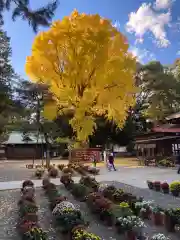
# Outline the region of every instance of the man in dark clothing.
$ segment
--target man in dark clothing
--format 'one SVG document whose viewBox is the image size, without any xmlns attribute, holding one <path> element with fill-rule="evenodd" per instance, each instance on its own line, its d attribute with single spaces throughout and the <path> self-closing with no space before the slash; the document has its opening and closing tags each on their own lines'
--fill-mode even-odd
<svg viewBox="0 0 180 240">
<path fill-rule="evenodd" d="M 114 165 L 114 157 L 112 152 L 109 156 L 109 163 L 113 168 L 115 172 L 116 170 L 116 169 Z"/>
</svg>

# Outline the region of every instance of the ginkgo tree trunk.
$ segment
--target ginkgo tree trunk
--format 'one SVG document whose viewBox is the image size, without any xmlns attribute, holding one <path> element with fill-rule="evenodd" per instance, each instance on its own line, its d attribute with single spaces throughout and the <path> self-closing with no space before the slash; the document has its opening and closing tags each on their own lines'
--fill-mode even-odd
<svg viewBox="0 0 180 240">
<path fill-rule="evenodd" d="M 134 105 L 136 89 L 133 77 L 136 69 L 136 60 L 128 50 L 129 46 L 125 36 L 116 29 L 109 20 L 102 18 L 98 15 L 92 15 L 80 14 L 75 10 L 71 15 L 60 20 L 54 22 L 48 31 L 39 33 L 35 38 L 32 48 L 32 55 L 27 57 L 26 64 L 26 72 L 31 80 L 37 82 L 41 79 L 41 82 L 48 85 L 52 96 L 52 101 L 48 102 L 44 109 L 44 114 L 48 119 L 52 119 L 70 110 L 73 112 L 73 116 L 69 122 L 76 134 L 76 139 L 79 144 L 87 141 L 89 136 L 96 130 L 95 115 L 105 116 L 107 120 L 113 120 L 121 129 L 126 119 L 129 107 Z"/>
</svg>

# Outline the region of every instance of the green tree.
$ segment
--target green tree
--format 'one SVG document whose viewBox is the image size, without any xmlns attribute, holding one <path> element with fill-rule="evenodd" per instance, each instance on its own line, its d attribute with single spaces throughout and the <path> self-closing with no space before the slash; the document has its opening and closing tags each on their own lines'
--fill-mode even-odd
<svg viewBox="0 0 180 240">
<path fill-rule="evenodd" d="M 176 76 L 175 76 L 174 72 L 171 68 L 163 66 L 160 62 L 150 62 L 150 63 L 141 67 L 137 72 L 136 77 L 136 81 L 139 87 L 140 91 L 139 95 L 137 97 L 144 109 L 144 113 L 149 117 L 157 121 L 162 120 L 168 115 L 179 110 L 179 104 L 180 96 L 177 91 L 180 87 L 180 82 Z"/>
<path fill-rule="evenodd" d="M 47 149 L 46 148 L 47 155 L 46 164 L 49 165 L 50 163 L 50 150 L 51 144 L 55 142 L 58 137 L 62 137 L 66 136 L 69 127 L 66 120 L 67 116 L 62 116 L 58 119 L 51 121 L 46 120 L 42 115 L 44 104 L 47 101 L 52 100 L 48 90 L 48 87 L 44 85 L 32 83 L 28 81 L 21 81 L 21 83 L 16 90 L 18 94 L 20 103 L 21 101 L 21 106 L 23 106 L 24 110 L 22 117 L 19 122 L 16 122 L 15 128 L 26 133 L 26 135 L 31 132 L 36 131 L 37 144 L 41 142 L 41 137 L 42 135 L 46 143 Z"/>
<path fill-rule="evenodd" d="M 32 28 L 33 28 L 34 32 L 37 32 L 39 26 L 48 27 L 53 17 L 58 5 L 58 0 L 55 0 L 55 1 L 44 6 L 36 10 L 32 10 L 30 7 L 30 1 L 28 0 L 0 0 L 0 15 L 1 21 L 3 18 L 3 12 L 6 10 L 10 11 L 11 9 L 12 11 L 12 18 L 14 22 L 18 16 L 19 17 L 27 21 Z"/>
<path fill-rule="evenodd" d="M 1 71 L 0 78 L 0 100 L 1 98 L 0 105 L 0 135 L 2 139 L 3 137 L 6 132 L 6 127 L 8 123 L 13 121 L 15 116 L 17 115 L 18 109 L 18 105 L 14 99 L 13 94 L 13 88 L 14 82 L 17 78 L 10 62 L 11 52 L 10 43 L 10 39 L 7 35 L 2 29 L 2 23 L 0 26 L 0 73 Z"/>
</svg>

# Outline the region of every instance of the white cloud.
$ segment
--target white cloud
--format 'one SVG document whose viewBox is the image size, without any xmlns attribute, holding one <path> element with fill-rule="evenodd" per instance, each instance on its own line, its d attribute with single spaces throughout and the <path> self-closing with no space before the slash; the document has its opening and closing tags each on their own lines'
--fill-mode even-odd
<svg viewBox="0 0 180 240">
<path fill-rule="evenodd" d="M 154 54 L 149 51 L 145 49 L 140 49 L 136 47 L 131 47 L 129 51 L 134 55 L 132 56 L 135 56 L 139 62 L 143 63 L 149 61 L 155 60 L 156 59 Z"/>
<path fill-rule="evenodd" d="M 176 55 L 180 55 L 180 50 L 178 51 L 177 51 Z"/>
<path fill-rule="evenodd" d="M 116 20 L 114 24 L 112 25 L 119 30 L 120 28 L 120 22 Z"/>
<path fill-rule="evenodd" d="M 161 47 L 167 47 L 170 43 L 168 39 L 167 38 L 167 34 L 165 28 L 170 25 L 171 19 L 171 15 L 170 11 L 169 11 L 165 13 L 159 13 L 155 12 L 150 4 L 143 3 L 137 11 L 138 12 L 131 12 L 129 16 L 129 20 L 126 25 L 126 30 L 131 33 L 134 33 L 137 38 L 137 42 L 138 41 L 142 42 L 145 34 L 149 32 L 152 33 L 155 39 L 158 46 Z"/>
<path fill-rule="evenodd" d="M 154 2 L 154 8 L 157 10 L 168 9 L 172 6 L 172 2 L 173 4 L 174 0 L 156 0 L 155 4 Z"/>
</svg>

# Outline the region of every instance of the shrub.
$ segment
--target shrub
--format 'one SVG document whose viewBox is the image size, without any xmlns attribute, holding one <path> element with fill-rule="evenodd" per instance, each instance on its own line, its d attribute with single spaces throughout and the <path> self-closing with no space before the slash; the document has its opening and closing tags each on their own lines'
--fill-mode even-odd
<svg viewBox="0 0 180 240">
<path fill-rule="evenodd" d="M 124 202 L 122 202 L 118 205 L 115 205 L 113 208 L 113 214 L 116 218 L 120 217 L 124 217 L 133 215 L 133 213 L 128 203 Z"/>
<path fill-rule="evenodd" d="M 73 169 L 69 167 L 64 167 L 62 171 L 64 173 L 68 173 L 73 174 Z"/>
<path fill-rule="evenodd" d="M 70 174 L 63 174 L 60 179 L 60 182 L 64 184 L 64 185 L 68 185 L 72 183 L 74 183 L 74 182 Z"/>
<path fill-rule="evenodd" d="M 74 196 L 81 199 L 81 200 L 85 200 L 85 198 L 88 194 L 90 190 L 84 185 L 82 184 L 77 183 L 73 184 L 71 192 Z"/>
<path fill-rule="evenodd" d="M 36 169 L 35 174 L 36 177 L 41 178 L 42 177 L 44 173 L 44 169 Z"/>
<path fill-rule="evenodd" d="M 52 167 L 49 169 L 49 177 L 51 177 L 56 178 L 58 175 L 58 170 L 56 168 Z"/>
<path fill-rule="evenodd" d="M 111 201 L 110 201 L 107 199 L 103 197 L 99 198 L 97 198 L 95 199 L 95 203 L 96 207 L 98 207 L 100 211 L 105 210 L 106 210 L 110 209 L 112 205 Z"/>
<path fill-rule="evenodd" d="M 180 192 L 180 182 L 179 181 L 175 181 L 170 184 L 170 188 L 171 192 L 174 191 Z"/>
<path fill-rule="evenodd" d="M 113 198 L 113 194 L 115 193 L 116 189 L 113 185 L 109 185 L 111 186 L 107 186 L 103 191 L 103 195 L 108 198 L 111 199 Z"/>
<path fill-rule="evenodd" d="M 96 181 L 94 177 L 90 176 L 82 176 L 79 182 L 81 183 L 79 184 L 84 184 L 85 186 L 93 188 L 95 190 L 99 189 L 98 188 L 99 183 Z"/>
<path fill-rule="evenodd" d="M 102 239 L 98 236 L 92 233 L 90 233 L 83 229 L 77 229 L 73 231 L 72 234 L 72 240 L 100 240 Z"/>
<path fill-rule="evenodd" d="M 44 189 L 47 189 L 49 184 L 50 184 L 50 179 L 47 177 L 43 179 L 42 184 Z"/>
<path fill-rule="evenodd" d="M 27 186 L 32 186 L 33 188 L 34 184 L 31 180 L 25 180 L 22 185 L 22 189 L 23 188 Z"/>
<path fill-rule="evenodd" d="M 65 165 L 64 164 L 60 164 L 56 167 L 58 167 L 58 169 L 62 171 L 64 169 Z"/>
<path fill-rule="evenodd" d="M 43 229 L 37 226 L 36 226 L 32 228 L 26 233 L 26 238 L 24 239 L 30 239 L 43 240 L 47 240 L 47 236 L 46 233 L 42 230 Z"/>
</svg>

